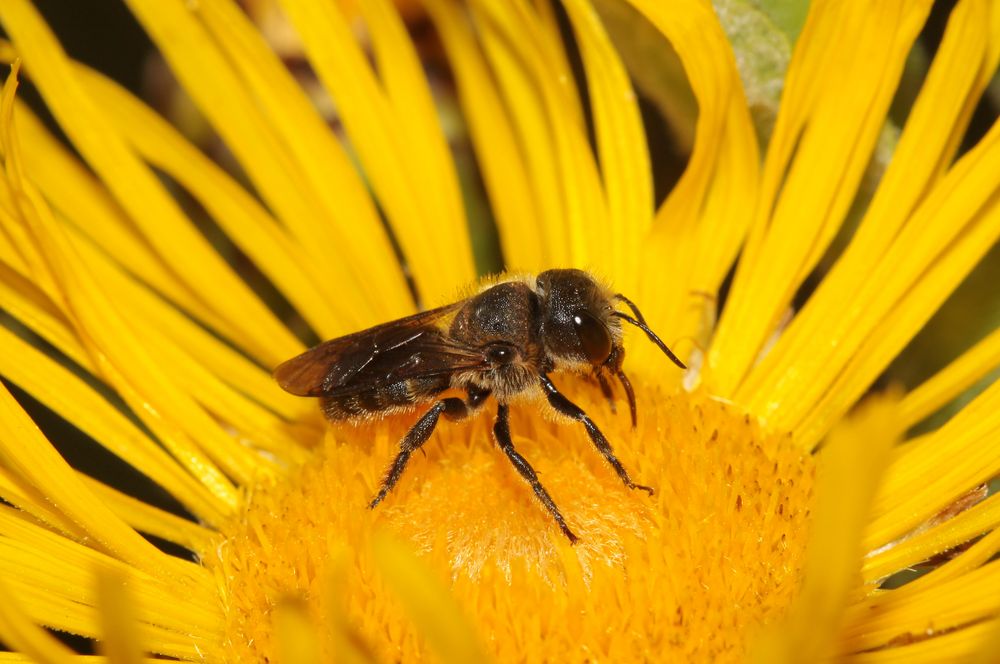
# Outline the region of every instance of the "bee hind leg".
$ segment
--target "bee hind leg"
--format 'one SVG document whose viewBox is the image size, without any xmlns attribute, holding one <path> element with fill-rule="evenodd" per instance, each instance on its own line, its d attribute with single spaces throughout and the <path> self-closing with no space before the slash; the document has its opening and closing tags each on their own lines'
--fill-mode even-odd
<svg viewBox="0 0 1000 664">
<path fill-rule="evenodd" d="M 626 486 L 631 489 L 641 489 L 652 495 L 654 491 L 651 487 L 634 483 L 625 469 L 614 453 L 610 444 L 606 438 L 585 412 L 573 403 L 560 392 L 547 376 L 542 375 L 540 382 L 550 405 L 559 413 L 582 423 L 593 443 L 612 467 Z"/>
<path fill-rule="evenodd" d="M 490 391 L 470 388 L 466 400 L 456 397 L 449 397 L 436 402 L 413 426 L 399 443 L 400 450 L 388 470 L 378 493 L 368 506 L 373 510 L 393 488 L 401 476 L 412 453 L 419 449 L 429 438 L 442 414 L 449 420 L 458 421 L 472 415 L 489 395 Z"/>
<path fill-rule="evenodd" d="M 510 432 L 509 421 L 509 409 L 507 405 L 501 404 L 498 409 L 497 417 L 494 427 L 494 434 L 497 444 L 506 455 L 520 475 L 529 483 L 536 495 L 555 520 L 565 536 L 573 543 L 577 542 L 578 538 L 568 527 L 561 513 L 548 493 L 538 479 L 536 472 L 522 455 L 518 453 L 514 448 Z"/>
</svg>

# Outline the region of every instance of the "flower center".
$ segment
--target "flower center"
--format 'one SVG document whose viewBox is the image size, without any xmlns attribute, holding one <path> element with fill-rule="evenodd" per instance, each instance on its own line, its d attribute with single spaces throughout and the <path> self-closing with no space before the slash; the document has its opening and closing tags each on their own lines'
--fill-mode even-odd
<svg viewBox="0 0 1000 664">
<path fill-rule="evenodd" d="M 492 443 L 490 410 L 468 423 L 441 422 L 421 454 L 414 454 L 396 488 L 374 511 L 367 507 L 412 418 L 394 418 L 364 427 L 334 426 L 320 454 L 285 483 L 253 493 L 241 518 L 222 530 L 223 543 L 206 557 L 206 565 L 221 571 L 231 659 L 256 662 L 274 658 L 269 611 L 285 597 L 304 598 L 324 644 L 339 615 L 379 660 L 418 661 L 428 646 L 373 563 L 368 540 L 374 531 L 387 531 L 412 548 L 449 588 L 485 644 L 502 661 L 609 660 L 740 659 L 758 627 L 780 618 L 798 589 L 808 528 L 814 470 L 812 458 L 795 447 L 787 436 L 765 432 L 752 418 L 705 396 L 669 392 L 637 382 L 639 425 L 632 431 L 626 406 L 613 415 L 595 388 L 563 378 L 567 393 L 602 428 L 635 482 L 655 487 L 655 496 L 625 488 L 577 423 L 546 420 L 533 403 L 514 404 L 511 425 L 515 447 L 531 464 L 580 541 L 572 547 L 501 451 Z"/>
</svg>

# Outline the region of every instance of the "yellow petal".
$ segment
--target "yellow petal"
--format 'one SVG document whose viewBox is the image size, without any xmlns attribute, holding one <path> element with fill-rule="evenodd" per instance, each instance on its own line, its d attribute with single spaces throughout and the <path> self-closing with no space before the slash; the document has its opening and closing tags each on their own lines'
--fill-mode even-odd
<svg viewBox="0 0 1000 664">
<path fill-rule="evenodd" d="M 60 416 L 180 499 L 188 509 L 203 519 L 217 523 L 225 509 L 225 504 L 220 502 L 175 461 L 162 451 L 161 447 L 131 422 L 116 408 L 85 382 L 47 356 L 4 328 L 0 328 L 0 372 L 4 377 L 22 388 Z"/>
<path fill-rule="evenodd" d="M 838 356 L 819 377 L 796 392 L 790 391 L 776 398 L 789 406 L 774 423 L 779 426 L 795 427 L 804 446 L 810 446 L 866 390 L 889 363 L 916 334 L 1000 237 L 1000 203 L 993 194 L 1000 189 L 1000 176 L 992 175 L 991 168 L 1000 168 L 1000 141 L 993 139 L 989 158 L 980 162 L 986 182 L 972 176 L 960 183 L 930 221 L 931 214 L 919 216 L 916 223 L 903 234 L 873 275 L 865 294 L 857 293 L 856 304 L 861 307 L 872 290 L 878 290 L 861 320 L 834 346 Z M 920 211 L 930 209 L 943 198 L 934 196 Z M 941 248 L 927 243 L 947 241 L 947 249 L 936 255 Z M 985 199 L 989 201 L 981 210 L 973 207 Z M 1000 139 L 999 123 L 992 132 L 995 138 Z M 849 361 L 843 356 L 855 348 Z M 842 366 L 840 375 L 829 374 Z M 871 318 L 885 317 L 873 325 Z M 794 390 L 787 382 L 782 390 Z M 900 291 L 906 295 L 893 301 Z"/>
<path fill-rule="evenodd" d="M 298 189 L 311 209 L 309 215 L 293 217 L 284 216 L 283 220 L 298 241 L 299 249 L 311 258 L 307 271 L 337 311 L 340 324 L 318 328 L 322 335 L 331 336 L 345 332 L 343 326 L 353 324 L 353 329 L 410 313 L 413 303 L 401 270 L 391 268 L 397 264 L 395 255 L 373 202 L 358 172 L 332 131 L 287 69 L 270 50 L 239 7 L 230 0 L 209 0 L 198 5 L 196 16 L 212 34 L 293 162 L 287 167 L 294 172 Z M 375 275 L 370 268 L 372 264 L 383 266 Z M 231 235 L 238 231 L 238 224 L 232 223 Z"/>
<path fill-rule="evenodd" d="M 860 412 L 832 432 L 820 456 L 816 492 L 817 498 L 801 593 L 792 605 L 785 625 L 765 635 L 755 656 L 757 661 L 770 663 L 819 661 L 827 655 L 853 588 L 857 581 L 857 569 L 862 554 L 861 539 L 864 526 L 890 450 L 902 433 L 895 421 L 899 398 L 891 395 L 877 398 L 863 406 Z"/>
<path fill-rule="evenodd" d="M 178 304 L 191 316 L 204 324 L 225 334 L 231 334 L 228 324 L 197 298 L 135 232 L 133 224 L 100 181 L 57 139 L 50 133 L 21 100 L 16 100 L 15 112 L 17 136 L 23 149 L 26 170 L 32 174 L 33 180 L 54 209 L 86 237 L 102 248 L 113 259 L 169 300 Z"/>
<path fill-rule="evenodd" d="M 862 567 L 862 574 L 869 583 L 885 578 L 895 572 L 929 559 L 938 554 L 952 549 L 996 528 L 1000 523 L 1000 496 L 996 495 L 927 530 L 896 544 L 886 551 L 866 558 Z"/>
<path fill-rule="evenodd" d="M 719 394 L 732 397 L 775 328 L 798 287 L 822 255 L 845 217 L 873 150 L 908 53 L 930 7 L 930 1 L 886 0 L 875 2 L 814 2 L 791 61 L 764 168 L 761 197 L 754 213 L 752 229 L 735 275 L 731 292 L 708 357 L 708 386 Z M 853 46 L 845 52 L 838 45 L 848 38 Z M 836 47 L 843 57 L 832 58 L 827 55 Z"/>
<path fill-rule="evenodd" d="M 16 198 L 20 221 L 46 261 L 46 267 L 60 290 L 67 312 L 104 379 L 115 387 L 132 409 L 176 456 L 192 469 L 203 482 L 231 505 L 235 503 L 235 490 L 229 481 L 194 445 L 194 440 L 237 478 L 255 476 L 268 470 L 263 459 L 237 443 L 185 393 L 178 389 L 171 376 L 148 354 L 139 337 L 112 302 L 113 294 L 96 282 L 71 245 L 64 229 L 58 226 L 38 192 L 19 172 L 19 149 L 8 130 L 2 134 L 5 145 L 6 183 Z M 5 83 L 1 118 L 4 129 L 9 129 L 16 72 Z M 197 433 L 197 438 L 189 438 L 185 430 Z M 144 396 L 143 392 L 157 395 L 151 399 Z M 168 417 L 152 406 L 154 402 Z"/>
<path fill-rule="evenodd" d="M 910 427 L 920 422 L 957 397 L 1000 365 L 1000 327 L 965 352 L 957 359 L 919 386 L 908 393 L 902 402 L 900 415 L 905 426 Z"/>
<path fill-rule="evenodd" d="M 43 493 L 64 514 L 77 524 L 93 539 L 108 550 L 139 568 L 157 575 L 179 574 L 181 566 L 175 565 L 178 561 L 161 553 L 115 516 L 102 501 L 92 494 L 43 436 L 5 388 L 0 392 L 0 458 L 5 466 Z"/>
<path fill-rule="evenodd" d="M 79 244 L 80 254 L 96 281 L 109 292 L 117 292 L 116 304 L 128 312 L 131 325 L 142 330 L 143 351 L 171 368 L 170 379 L 183 389 L 215 417 L 243 435 L 255 446 L 265 449 L 285 451 L 290 461 L 296 458 L 300 442 L 289 437 L 291 429 L 276 412 L 291 418 L 300 417 L 305 405 L 278 389 L 269 373 L 188 320 L 183 315 L 136 284 L 107 261 L 103 255 L 84 244 Z"/>
<path fill-rule="evenodd" d="M 916 661 L 952 661 L 991 662 L 995 659 L 998 623 L 993 621 L 973 622 L 953 631 L 943 630 L 935 632 L 933 623 L 930 630 L 913 634 L 899 633 L 894 640 L 900 645 L 868 653 L 857 653 L 852 656 L 862 661 L 885 662 L 897 661 L 908 662 L 910 656 Z M 994 530 L 959 555 L 918 578 L 890 592 L 878 593 L 851 607 L 847 613 L 846 624 L 853 627 L 855 633 L 865 632 L 867 621 L 879 617 L 882 606 L 887 602 L 897 607 L 909 602 L 920 602 L 923 594 L 937 586 L 959 580 L 992 559 L 1000 546 L 1000 530 Z M 977 655 L 967 660 L 962 658 L 967 655 Z M 912 645 L 904 645 L 910 642 L 917 642 Z"/>
<path fill-rule="evenodd" d="M 68 664 L 74 661 L 73 652 L 50 634 L 27 618 L 20 606 L 20 602 L 4 581 L 0 578 L 0 593 L 5 599 L 0 605 L 0 635 L 9 646 L 15 648 L 32 660 L 54 664 Z"/>
<path fill-rule="evenodd" d="M 27 0 L 12 0 L 0 6 L 0 17 L 48 105 L 75 146 L 109 187 L 151 244 L 173 265 L 198 264 L 198 273 L 181 271 L 179 275 L 186 284 L 231 323 L 240 322 L 241 337 L 234 341 L 246 344 L 251 351 L 268 363 L 274 364 L 300 350 L 301 345 L 211 247 L 206 240 L 193 226 L 149 169 L 142 165 L 73 74 L 71 65 L 55 38 Z M 212 283 L 214 288 L 204 289 L 204 283 Z"/>
<path fill-rule="evenodd" d="M 902 593 L 917 592 L 927 587 L 955 579 L 977 568 L 990 561 L 1000 549 L 1000 530 L 994 529 L 976 542 L 968 549 L 922 576 L 899 588 L 894 592 Z"/>
<path fill-rule="evenodd" d="M 601 238 L 607 226 L 607 204 L 594 155 L 590 149 L 586 131 L 567 102 L 567 90 L 560 80 L 559 58 L 545 46 L 544 29 L 534 9 L 523 3 L 475 2 L 474 9 L 484 45 L 512 114 L 528 164 L 530 176 L 539 190 L 547 191 L 551 194 L 541 199 L 539 227 L 547 236 L 548 258 L 553 266 L 602 268 Z"/>
<path fill-rule="evenodd" d="M 984 6 L 977 2 L 965 2 L 955 11 L 941 52 L 900 142 L 892 164 L 858 232 L 839 261 L 767 356 L 750 373 L 733 397 L 747 401 L 753 410 L 766 416 L 780 406 L 782 414 L 777 426 L 797 428 L 803 444 L 814 445 L 831 423 L 844 412 L 938 307 L 941 293 L 946 295 L 979 259 L 972 245 L 963 259 L 952 241 L 960 237 L 968 245 L 979 216 L 989 215 L 976 209 L 1000 183 L 986 175 L 962 181 L 961 173 L 975 172 L 977 162 L 996 159 L 996 134 L 987 137 L 936 187 L 930 186 L 937 174 L 935 165 L 972 82 L 975 68 L 965 72 L 967 59 L 981 60 L 985 47 Z M 978 223 L 984 250 L 992 243 L 987 219 Z M 820 336 L 831 341 L 817 348 L 814 340 Z M 880 326 L 894 331 L 889 335 L 876 329 Z M 926 288 L 935 288 L 936 295 L 930 295 Z M 982 165 L 986 174 L 992 166 Z M 949 270 L 947 280 L 940 272 Z"/>
<path fill-rule="evenodd" d="M 172 363 L 167 358 L 184 358 L 172 365 L 174 379 L 188 387 L 191 396 L 208 406 L 210 401 L 226 400 L 238 413 L 224 418 L 234 426 L 250 433 L 258 426 L 274 431 L 281 428 L 273 414 L 264 410 L 259 404 L 289 419 L 300 418 L 305 407 L 301 401 L 276 388 L 269 372 L 191 321 L 184 315 L 130 279 L 112 264 L 105 255 L 86 243 L 78 241 L 75 245 L 91 271 L 108 290 L 116 293 L 116 300 L 129 314 L 129 320 L 149 331 L 142 340 L 151 355 L 161 356 L 165 362 Z M 242 418 L 248 418 L 244 425 L 239 425 Z"/>
<path fill-rule="evenodd" d="M 938 664 L 942 662 L 968 662 L 972 664 L 989 664 L 996 661 L 997 647 L 996 634 L 1000 633 L 1000 620 L 990 620 L 930 638 L 912 637 L 913 643 L 894 647 L 853 654 L 850 658 L 851 663 L 864 664 Z"/>
<path fill-rule="evenodd" d="M 322 662 L 320 646 L 316 627 L 309 617 L 306 603 L 285 599 L 277 602 L 273 610 L 274 633 L 277 643 L 278 661 L 306 664 L 318 664 Z"/>
<path fill-rule="evenodd" d="M 81 474 L 81 478 L 91 491 L 107 504 L 120 518 L 137 531 L 160 538 L 195 552 L 205 551 L 217 534 L 213 530 L 155 507 Z M 183 501 L 185 495 L 174 493 L 173 495 Z"/>
<path fill-rule="evenodd" d="M 985 15 L 979 14 L 976 8 L 977 15 L 982 15 L 983 27 L 987 32 L 986 48 L 977 71 L 977 77 L 970 92 L 964 100 L 964 108 L 955 122 L 949 144 L 944 151 L 944 156 L 938 168 L 943 171 L 950 163 L 966 135 L 966 130 L 979 103 L 982 94 L 994 79 L 1000 57 L 1000 13 L 994 3 L 987 0 L 964 0 L 970 3 L 985 5 Z"/>
<path fill-rule="evenodd" d="M 0 465 L 0 496 L 5 502 L 22 511 L 40 524 L 66 537 L 79 540 L 86 539 L 86 532 L 68 517 L 49 504 L 43 494 L 25 478 L 21 477 L 15 472 Z"/>
<path fill-rule="evenodd" d="M 566 219 L 559 183 L 560 172 L 553 138 L 548 130 L 544 107 L 529 73 L 520 65 L 518 56 L 513 47 L 494 23 L 476 17 L 479 40 L 494 75 L 501 102 L 508 112 L 514 134 L 514 142 L 522 155 L 527 181 L 533 185 L 536 218 L 532 220 L 536 230 L 527 229 L 515 240 L 514 233 L 521 230 L 521 226 L 511 226 L 500 231 L 515 241 L 538 245 L 532 252 L 541 256 L 542 268 L 570 265 L 571 253 L 566 230 Z M 512 264 L 515 269 L 527 269 L 531 267 Z"/>
<path fill-rule="evenodd" d="M 35 298 L 47 302 L 60 301 L 59 289 L 47 267 L 45 259 L 32 239 L 30 233 L 17 220 L 19 216 L 17 198 L 17 194 L 7 181 L 0 180 L 0 220 L 4 228 L 2 248 L 3 261 L 13 272 L 29 277 L 28 290 L 39 291 L 41 296 Z M 9 110 L 2 119 L 4 136 L 0 143 L 0 153 L 3 157 L 5 167 L 12 173 L 20 174 L 19 157 L 12 154 L 5 154 L 4 144 L 14 139 L 10 123 Z M 18 65 L 16 62 L 12 70 L 15 76 Z M 12 86 L 8 96 L 13 97 Z"/>
<path fill-rule="evenodd" d="M 102 100 L 102 108 L 125 138 L 140 155 L 191 193 L 233 241 L 296 308 L 315 329 L 328 336 L 348 331 L 341 326 L 358 315 L 348 310 L 348 304 L 365 315 L 368 305 L 360 301 L 358 289 L 343 289 L 342 297 L 336 299 L 316 286 L 329 282 L 343 283 L 343 276 L 332 271 L 324 276 L 298 243 L 293 242 L 266 210 L 228 175 L 192 146 L 169 124 L 111 80 L 90 69 L 77 65 L 76 72 Z M 326 241 L 318 235 L 307 246 L 323 246 Z M 315 224 L 319 228 L 325 228 L 327 224 Z"/>
<path fill-rule="evenodd" d="M 136 626 L 136 607 L 127 584 L 127 577 L 120 570 L 104 569 L 98 571 L 96 577 L 96 592 L 99 618 L 101 625 L 101 637 L 99 641 L 99 649 L 113 664 L 138 664 L 141 660 L 141 651 Z"/>
<path fill-rule="evenodd" d="M 907 447 L 891 466 L 874 507 L 874 516 L 867 529 L 865 543 L 868 550 L 874 550 L 898 538 L 947 507 L 966 492 L 1000 474 L 1000 462 L 996 450 L 997 433 L 1000 429 L 1000 382 L 997 382 L 947 423 L 920 443 Z"/>
<path fill-rule="evenodd" d="M 266 203 L 285 224 L 294 230 L 306 253 L 312 255 L 320 269 L 343 260 L 338 251 L 343 241 L 354 247 L 364 246 L 367 239 L 383 245 L 374 255 L 384 258 L 384 238 L 377 230 L 370 203 L 330 137 L 321 135 L 320 121 L 304 99 L 255 37 L 248 38 L 247 29 L 240 29 L 240 14 L 221 14 L 226 6 L 220 3 L 208 8 L 203 18 L 219 30 L 220 45 L 198 20 L 198 8 L 176 0 L 131 0 L 129 6 L 160 49 L 182 85 L 231 150 Z M 400 307 L 400 274 L 392 268 L 373 281 L 360 265 L 354 272 L 363 288 L 369 279 L 396 307 Z M 331 197 L 342 192 L 345 209 L 339 207 L 345 227 L 342 233 L 338 224 L 317 231 L 316 212 L 337 201 Z M 289 107 L 282 109 L 283 97 L 260 87 L 265 82 L 273 83 L 288 92 Z M 302 170 L 323 157 L 331 161 L 316 174 L 305 174 Z M 351 240 L 338 239 L 351 233 L 350 214 L 358 213 L 358 238 Z M 265 362 L 272 366 L 295 352 L 280 349 Z M 332 296 L 338 295 L 337 279 L 321 286 Z M 329 174 L 339 179 L 337 184 L 319 183 L 314 178 Z M 318 193 L 314 187 L 303 186 L 303 181 L 329 189 Z M 335 266 L 332 274 L 341 273 Z"/>
<path fill-rule="evenodd" d="M 83 316 L 85 334 L 94 334 L 102 350 L 107 349 L 107 355 L 94 348 L 88 349 L 97 362 L 100 375 L 118 390 L 124 399 L 167 447 L 225 502 L 232 503 L 234 490 L 228 481 L 201 452 L 195 451 L 192 438 L 188 440 L 183 428 L 197 427 L 200 444 L 238 476 L 251 474 L 249 469 L 260 462 L 249 456 L 247 449 L 237 449 L 232 439 L 194 403 L 154 361 L 130 327 L 123 321 L 80 263 L 65 247 L 56 247 L 66 239 L 49 234 L 46 239 L 54 242 L 50 253 L 60 257 L 58 264 L 64 267 L 75 266 L 74 297 L 74 314 Z M 153 394 L 164 414 L 153 408 L 151 402 L 137 391 L 136 386 L 141 390 Z"/>
<path fill-rule="evenodd" d="M 974 645 L 974 650 L 970 655 L 968 659 L 969 664 L 991 664 L 996 658 L 997 654 L 1000 650 L 1000 619 L 994 619 L 962 631 L 971 632 L 978 627 L 985 635 L 975 635 L 969 634 L 969 639 Z"/>
<path fill-rule="evenodd" d="M 924 638 L 976 623 L 995 616 L 1000 609 L 1000 564 L 994 562 L 953 580 L 912 593 L 896 595 L 892 592 L 882 595 L 875 608 L 849 615 L 842 637 L 841 646 L 845 651 L 862 651 L 876 649 L 896 640 L 911 638 Z"/>
<path fill-rule="evenodd" d="M 457 80 L 459 98 L 498 227 L 506 268 L 516 271 L 539 272 L 553 265 L 545 259 L 546 251 L 538 230 L 540 218 L 537 197 L 548 195 L 538 191 L 528 174 L 526 160 L 517 141 L 511 114 L 505 107 L 467 18 L 453 0 L 428 0 L 426 6 L 447 52 L 453 73 Z"/>
<path fill-rule="evenodd" d="M 575 124 L 583 126 L 585 119 L 581 101 L 582 97 L 577 88 L 573 69 L 568 56 L 562 27 L 559 22 L 560 18 L 557 13 L 555 0 L 534 0 L 534 2 L 521 3 L 522 15 L 528 15 L 524 10 L 530 8 L 534 10 L 530 15 L 538 30 L 538 46 L 544 49 L 546 59 L 563 94 L 567 110 L 572 116 Z M 569 11 L 565 3 L 561 3 L 564 11 Z"/>
<path fill-rule="evenodd" d="M 92 361 L 72 331 L 70 323 L 48 295 L 41 291 L 28 275 L 21 270 L 8 264 L 0 263 L 0 306 L 10 315 L 51 344 L 60 352 L 80 366 L 87 369 L 92 368 Z M 16 223 L 11 219 L 11 225 Z"/>
<path fill-rule="evenodd" d="M 432 572 L 401 544 L 385 536 L 373 541 L 374 558 L 379 571 L 392 591 L 399 597 L 417 627 L 443 662 L 458 664 L 491 661 L 478 639 L 472 626 L 449 594 L 445 586 L 432 577 Z"/>
<path fill-rule="evenodd" d="M 386 98 L 392 109 L 397 137 L 407 148 L 400 153 L 414 183 L 414 191 L 435 226 L 425 226 L 422 232 L 433 233 L 437 255 L 462 267 L 466 279 L 473 279 L 474 271 L 469 263 L 471 251 L 464 208 L 455 168 L 421 62 L 393 2 L 386 0 L 360 0 L 359 6 L 372 40 L 376 68 Z M 394 227 L 398 235 L 405 233 L 398 225 L 407 221 L 399 218 Z"/>
<path fill-rule="evenodd" d="M 594 266 L 604 270 L 614 279 L 616 287 L 634 293 L 638 283 L 638 256 L 652 221 L 653 192 L 652 173 L 645 135 L 635 93 L 628 76 L 593 7 L 588 0 L 569 0 L 564 5 L 572 23 L 586 71 L 603 182 L 608 202 L 608 219 L 605 228 L 591 239 L 593 245 L 589 252 Z"/>
<path fill-rule="evenodd" d="M 290 426 L 257 404 L 261 403 L 290 419 L 298 418 L 306 404 L 278 390 L 269 374 L 137 283 L 112 264 L 108 256 L 93 247 L 82 238 L 77 246 L 106 289 L 119 292 L 116 299 L 120 308 L 129 312 L 131 322 L 143 322 L 147 331 L 143 342 L 148 352 L 165 360 L 170 356 L 175 379 L 188 386 L 197 399 L 218 416 L 255 439 L 261 447 L 274 449 L 281 448 L 295 459 L 298 444 L 287 438 L 290 432 L 306 433 L 307 429 Z M 43 295 L 30 296 L 34 289 L 25 279 L 15 279 L 13 283 L 23 282 L 23 287 L 11 289 L 9 280 L 0 287 L 0 298 L 10 313 L 91 372 L 97 371 L 77 340 L 61 320 L 52 317 L 47 310 L 52 306 Z M 45 390 L 45 382 L 34 381 L 35 385 Z M 76 228 L 68 227 L 72 234 L 76 237 Z M 19 358 L 9 357 L 12 363 Z"/>
<path fill-rule="evenodd" d="M 654 329 L 669 330 L 668 342 L 698 337 L 704 320 L 705 296 L 713 297 L 723 281 L 744 238 L 750 220 L 746 210 L 753 209 L 758 187 L 758 147 L 732 53 L 710 4 L 696 0 L 662 3 L 645 0 L 630 1 L 670 42 L 681 61 L 699 107 L 694 147 L 683 176 L 657 211 L 653 233 L 644 239 L 644 252 L 640 259 L 641 270 L 656 277 L 644 280 L 636 297 Z M 643 347 L 637 355 L 647 359 L 655 350 Z M 691 347 L 677 349 L 685 356 Z"/>
<path fill-rule="evenodd" d="M 371 647 L 359 630 L 356 622 L 352 621 L 349 611 L 354 602 L 349 591 L 349 575 L 352 570 L 348 567 L 349 555 L 353 557 L 347 546 L 342 543 L 331 545 L 327 559 L 329 565 L 326 584 L 326 596 L 331 600 L 328 621 L 329 630 L 328 635 L 332 651 L 337 655 L 339 661 L 345 664 L 376 664 L 377 660 Z"/>
<path fill-rule="evenodd" d="M 172 558 L 173 568 L 187 573 L 173 576 L 161 571 L 159 576 L 152 576 L 83 545 L 52 533 L 23 518 L 14 510 L 4 507 L 0 511 L 0 560 L 8 574 L 4 580 L 11 585 L 22 602 L 22 609 L 35 621 L 57 629 L 93 638 L 101 635 L 93 580 L 95 572 L 107 570 L 128 575 L 132 596 L 137 606 L 138 630 L 145 646 L 157 652 L 187 659 L 197 659 L 199 652 L 206 653 L 218 642 L 221 611 L 211 575 L 194 563 Z"/>
<path fill-rule="evenodd" d="M 455 288 L 474 279 L 474 273 L 466 229 L 456 236 L 450 231 L 461 226 L 453 217 L 435 217 L 435 211 L 456 209 L 454 203 L 444 203 L 458 193 L 427 180 L 428 169 L 420 160 L 432 157 L 422 150 L 409 150 L 408 142 L 412 137 L 396 123 L 392 101 L 376 79 L 339 9 L 334 4 L 283 0 L 282 5 L 301 38 L 308 56 L 317 74 L 338 105 L 338 111 L 367 176 L 396 233 L 420 294 L 427 303 L 441 302 L 454 295 Z"/>
</svg>

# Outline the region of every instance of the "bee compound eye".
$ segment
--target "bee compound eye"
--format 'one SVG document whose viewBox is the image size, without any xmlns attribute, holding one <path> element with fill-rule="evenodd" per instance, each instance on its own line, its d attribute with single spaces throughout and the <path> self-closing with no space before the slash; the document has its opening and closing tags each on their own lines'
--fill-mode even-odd
<svg viewBox="0 0 1000 664">
<path fill-rule="evenodd" d="M 612 348 L 612 341 L 610 332 L 605 324 L 584 309 L 574 313 L 572 319 L 580 345 L 580 349 L 584 356 L 594 365 L 600 365 L 610 356 Z"/>
</svg>

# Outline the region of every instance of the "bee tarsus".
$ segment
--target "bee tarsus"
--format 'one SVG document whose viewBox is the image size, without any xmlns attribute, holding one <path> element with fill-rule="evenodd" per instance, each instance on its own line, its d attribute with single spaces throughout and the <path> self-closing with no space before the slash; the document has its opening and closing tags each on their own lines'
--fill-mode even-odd
<svg viewBox="0 0 1000 664">
<path fill-rule="evenodd" d="M 583 410 L 573 403 L 561 393 L 547 376 L 543 374 L 540 379 L 542 387 L 551 406 L 560 414 L 582 423 L 594 445 L 612 467 L 626 486 L 631 489 L 641 489 L 652 495 L 654 490 L 650 487 L 634 483 L 626 470 L 614 453 L 613 449 L 606 437 Z"/>
<path fill-rule="evenodd" d="M 422 447 L 435 428 L 441 415 L 452 421 L 460 421 L 474 414 L 489 395 L 489 390 L 469 389 L 467 401 L 457 397 L 445 398 L 435 403 L 411 428 L 399 443 L 400 450 L 388 470 L 378 493 L 369 504 L 369 509 L 374 509 L 393 488 L 402 474 L 411 454 Z"/>
<path fill-rule="evenodd" d="M 546 490 L 539 481 L 536 472 L 524 457 L 517 452 L 513 445 L 509 424 L 509 407 L 505 405 L 499 405 L 497 415 L 493 430 L 495 439 L 499 447 L 506 455 L 520 475 L 528 482 L 539 500 L 552 516 L 566 537 L 573 543 L 577 542 L 578 538 L 568 527 L 562 514 Z"/>
</svg>

